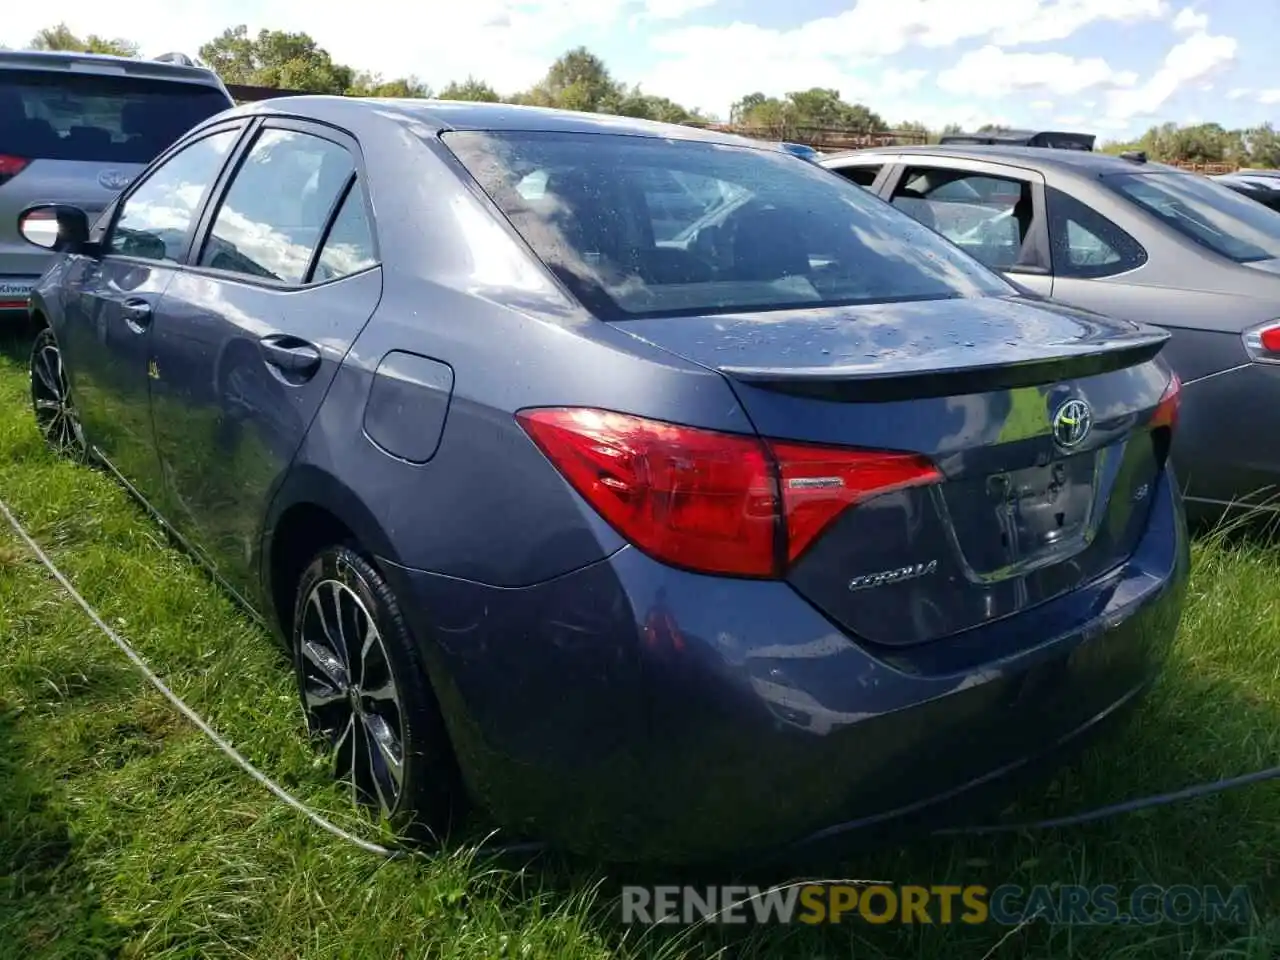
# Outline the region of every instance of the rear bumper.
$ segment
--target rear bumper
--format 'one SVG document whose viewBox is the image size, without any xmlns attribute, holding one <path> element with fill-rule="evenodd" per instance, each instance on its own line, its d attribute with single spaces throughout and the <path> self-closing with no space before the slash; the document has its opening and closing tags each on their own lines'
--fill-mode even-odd
<svg viewBox="0 0 1280 960">
<path fill-rule="evenodd" d="M 25 315 L 28 310 L 30 292 L 35 286 L 40 276 L 14 275 L 0 274 L 0 313 L 5 314 Z"/>
<path fill-rule="evenodd" d="M 841 632 L 787 585 L 705 577 L 671 570 L 630 548 L 557 580 L 524 589 L 499 589 L 384 565 L 420 638 L 464 774 L 475 798 L 506 825 L 606 859 L 685 862 L 777 851 L 813 835 L 876 829 L 1005 774 L 1056 749 L 1135 696 L 1163 663 L 1178 626 L 1189 565 L 1186 527 L 1177 490 L 1167 471 L 1157 489 L 1150 528 L 1129 562 L 1093 584 L 1019 616 L 915 648 L 872 649 Z"/>
</svg>

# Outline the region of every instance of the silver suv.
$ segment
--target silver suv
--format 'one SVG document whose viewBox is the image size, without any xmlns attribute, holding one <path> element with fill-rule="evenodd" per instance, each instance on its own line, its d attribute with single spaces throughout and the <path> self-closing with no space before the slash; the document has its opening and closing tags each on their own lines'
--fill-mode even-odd
<svg viewBox="0 0 1280 960">
<path fill-rule="evenodd" d="M 99 212 L 153 159 L 195 124 L 234 105 L 216 74 L 178 53 L 151 60 L 74 53 L 0 51 L 0 222 L 0 313 L 26 310 L 29 289 L 48 266 L 52 254 L 25 241 L 18 231 L 18 213 L 35 202 L 62 202 L 82 207 L 91 213 Z"/>
</svg>

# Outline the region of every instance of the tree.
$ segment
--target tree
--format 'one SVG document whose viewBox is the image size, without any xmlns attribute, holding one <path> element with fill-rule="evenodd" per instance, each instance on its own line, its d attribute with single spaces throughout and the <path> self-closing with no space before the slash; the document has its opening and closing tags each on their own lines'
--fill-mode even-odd
<svg viewBox="0 0 1280 960">
<path fill-rule="evenodd" d="M 905 121 L 898 124 L 893 128 L 895 132 L 912 135 L 925 143 L 938 143 L 939 136 L 935 134 L 923 123 L 916 121 Z"/>
<path fill-rule="evenodd" d="M 883 119 L 863 104 L 846 102 L 841 98 L 838 90 L 827 88 L 811 88 L 803 91 L 790 92 L 783 99 L 768 97 L 759 92 L 750 94 L 736 102 L 731 109 L 731 122 L 735 125 L 754 130 L 779 139 L 792 139 L 801 128 L 819 128 L 847 130 L 861 132 L 879 132 L 888 128 Z"/>
<path fill-rule="evenodd" d="M 218 37 L 200 47 L 199 56 L 214 69 L 225 82 L 229 83 L 331 94 L 343 94 L 352 86 L 355 76 L 351 68 L 334 62 L 328 52 L 322 48 L 307 34 L 260 30 L 256 38 L 250 38 L 246 26 L 240 25 L 226 30 Z"/>
<path fill-rule="evenodd" d="M 568 109 L 596 112 L 612 112 L 624 95 L 619 84 L 615 82 L 603 61 L 581 45 L 562 55 L 552 64 L 540 85 L 556 106 Z"/>
<path fill-rule="evenodd" d="M 1269 122 L 1259 127 L 1241 131 L 1242 139 L 1247 165 L 1252 167 L 1273 169 L 1280 168 L 1280 136 Z"/>
<path fill-rule="evenodd" d="M 138 53 L 138 44 L 121 38 L 109 39 L 92 34 L 83 39 L 76 36 L 64 22 L 40 30 L 30 42 L 30 48 L 34 50 L 79 52 L 116 55 L 126 57 L 136 57 Z"/>
<path fill-rule="evenodd" d="M 484 82 L 469 76 L 466 81 L 460 84 L 455 81 L 448 84 L 438 95 L 440 99 L 446 100 L 484 102 L 501 102 L 501 98 L 491 86 Z"/>
<path fill-rule="evenodd" d="M 414 76 L 385 81 L 379 73 L 362 72 L 355 75 L 350 86 L 344 91 L 348 96 L 361 97 L 394 98 L 426 98 L 431 96 L 430 88 Z"/>
</svg>

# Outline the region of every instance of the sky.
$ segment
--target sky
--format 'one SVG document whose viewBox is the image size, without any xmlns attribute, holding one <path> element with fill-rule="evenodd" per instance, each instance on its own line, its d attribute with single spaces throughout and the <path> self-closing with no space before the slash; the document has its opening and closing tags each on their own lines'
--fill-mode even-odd
<svg viewBox="0 0 1280 960">
<path fill-rule="evenodd" d="M 414 74 L 435 88 L 473 75 L 506 94 L 532 85 L 559 53 L 582 44 L 602 58 L 616 78 L 725 119 L 734 100 L 755 90 L 772 96 L 816 86 L 838 89 L 846 100 L 864 102 L 892 124 L 913 119 L 937 128 L 952 122 L 970 129 L 984 123 L 1080 130 L 1119 140 L 1166 120 L 1187 123 L 1217 121 L 1230 128 L 1280 121 L 1280 78 L 1271 59 L 1280 25 L 1280 0 L 740 0 L 346 0 L 198 0 L 61 1 L 55 5 L 14 3 L 0 19 L 0 44 L 20 48 L 41 28 L 60 18 L 75 32 L 133 39 L 147 56 L 175 50 L 190 53 L 231 25 L 307 32 L 338 61 L 389 77 Z"/>
</svg>

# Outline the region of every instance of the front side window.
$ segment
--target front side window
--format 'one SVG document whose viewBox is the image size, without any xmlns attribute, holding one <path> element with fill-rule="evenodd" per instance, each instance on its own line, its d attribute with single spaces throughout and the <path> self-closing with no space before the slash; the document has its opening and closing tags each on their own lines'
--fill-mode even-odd
<svg viewBox="0 0 1280 960">
<path fill-rule="evenodd" d="M 224 130 L 193 142 L 174 154 L 152 171 L 142 183 L 126 197 L 107 243 L 108 253 L 154 260 L 179 261 L 184 251 L 187 234 L 206 193 L 216 178 L 239 134 L 239 130 Z"/>
<path fill-rule="evenodd" d="M 981 265 L 861 189 L 823 169 L 779 152 L 704 142 L 604 134 L 458 131 L 444 134 L 444 141 L 540 257 L 593 312 L 608 319 L 1010 294 L 1013 289 Z"/>
<path fill-rule="evenodd" d="M 1146 211 L 1183 236 L 1223 256 L 1240 263 L 1245 263 L 1280 258 L 1280 215 L 1265 206 L 1198 175 L 1181 173 L 1114 174 L 1103 178 L 1102 182 L 1130 202 Z"/>
<path fill-rule="evenodd" d="M 333 207 L 355 172 L 354 159 L 346 149 L 330 140 L 291 130 L 263 129 L 237 171 L 223 199 L 199 260 L 199 265 L 290 284 L 302 284 Z"/>
<path fill-rule="evenodd" d="M 23 158 L 141 164 L 150 162 L 194 126 L 233 105 L 225 93 L 215 87 L 189 83 L 61 70 L 5 70 L 0 73 L 0 129 L 4 132 L 2 152 Z"/>
</svg>

